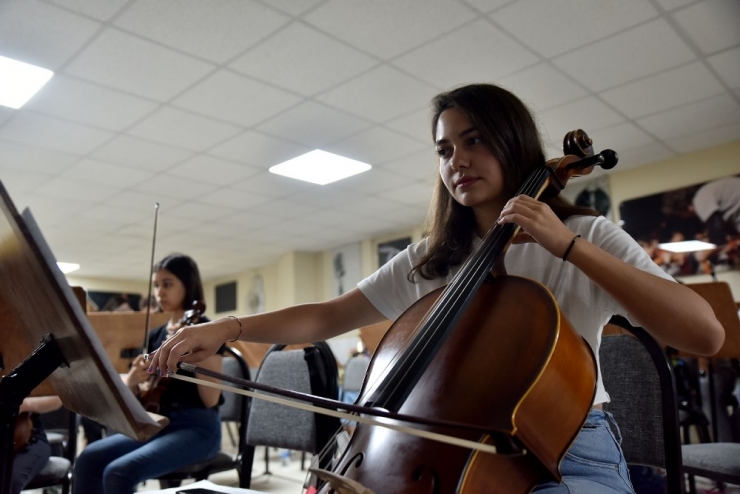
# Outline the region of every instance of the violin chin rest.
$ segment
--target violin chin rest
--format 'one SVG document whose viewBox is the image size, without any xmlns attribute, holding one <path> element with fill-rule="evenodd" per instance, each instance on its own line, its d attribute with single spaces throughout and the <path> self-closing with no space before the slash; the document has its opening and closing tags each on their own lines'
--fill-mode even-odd
<svg viewBox="0 0 740 494">
<path fill-rule="evenodd" d="M 373 491 L 361 485 L 360 483 L 327 470 L 316 468 L 309 468 L 309 472 L 312 473 L 325 482 L 335 491 L 339 494 L 375 494 Z"/>
</svg>

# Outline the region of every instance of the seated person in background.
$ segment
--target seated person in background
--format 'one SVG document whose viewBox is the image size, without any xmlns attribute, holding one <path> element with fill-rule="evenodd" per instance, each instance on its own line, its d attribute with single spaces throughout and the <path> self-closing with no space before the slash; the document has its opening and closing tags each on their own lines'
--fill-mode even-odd
<svg viewBox="0 0 740 494">
<path fill-rule="evenodd" d="M 144 358 L 140 355 L 135 359 L 129 372 L 122 376 L 124 381 L 140 398 L 145 406 L 154 404 L 158 406 L 157 413 L 169 417 L 169 424 L 155 436 L 144 442 L 139 442 L 120 434 L 115 434 L 88 445 L 75 462 L 75 479 L 73 491 L 77 494 L 132 494 L 140 482 L 160 476 L 186 465 L 213 457 L 219 451 L 221 443 L 221 423 L 217 408 L 221 397 L 218 389 L 179 380 L 162 378 L 159 384 L 167 384 L 161 393 L 142 394 L 141 390 L 151 383 Z M 193 301 L 203 301 L 203 290 L 197 265 L 190 257 L 180 254 L 171 254 L 155 265 L 153 279 L 155 295 L 160 306 L 172 315 L 168 323 L 151 331 L 149 335 L 149 348 L 155 349 L 181 327 L 184 313 L 192 308 Z M 202 362 L 202 367 L 218 372 L 222 370 L 222 349 L 218 353 Z M 202 315 L 199 321 L 208 321 Z"/>
<path fill-rule="evenodd" d="M 48 461 L 51 454 L 51 448 L 49 444 L 39 415 L 59 409 L 62 405 L 61 401 L 58 396 L 45 396 L 43 397 L 28 397 L 23 400 L 19 410 L 19 414 L 30 413 L 30 419 L 23 416 L 19 420 L 30 420 L 33 425 L 27 443 L 15 453 L 12 473 L 11 494 L 18 494 L 44 467 Z"/>
</svg>

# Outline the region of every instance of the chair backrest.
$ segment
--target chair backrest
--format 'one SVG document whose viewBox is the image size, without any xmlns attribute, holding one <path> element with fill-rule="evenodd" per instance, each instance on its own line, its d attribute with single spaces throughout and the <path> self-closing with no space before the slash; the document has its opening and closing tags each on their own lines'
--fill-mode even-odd
<svg viewBox="0 0 740 494">
<path fill-rule="evenodd" d="M 371 359 L 367 354 L 361 353 L 354 356 L 350 357 L 345 365 L 343 381 L 342 387 L 344 391 L 360 391 Z"/>
<path fill-rule="evenodd" d="M 338 419 L 261 400 L 255 399 L 251 404 L 247 430 L 247 443 L 254 446 L 269 446 L 317 454 L 340 428 Z M 298 350 L 283 350 L 284 345 L 273 346 L 266 355 L 256 377 L 256 382 L 282 388 L 334 399 L 338 399 L 338 371 L 333 354 L 325 342 L 317 342 L 311 346 Z"/>
<path fill-rule="evenodd" d="M 632 333 L 603 336 L 599 353 L 603 381 L 611 400 L 603 409 L 613 414 L 622 434 L 622 447 L 627 463 L 635 465 L 648 465 L 667 469 L 668 492 L 684 492 L 675 385 L 673 374 L 668 360 L 663 350 L 651 336 L 641 328 L 632 327 L 622 318 L 614 318 L 613 322 Z"/>
</svg>

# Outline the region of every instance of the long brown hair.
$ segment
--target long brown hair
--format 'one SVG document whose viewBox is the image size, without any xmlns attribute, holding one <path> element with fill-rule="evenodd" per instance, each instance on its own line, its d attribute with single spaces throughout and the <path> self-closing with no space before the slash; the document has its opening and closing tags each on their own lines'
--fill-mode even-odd
<svg viewBox="0 0 740 494">
<path fill-rule="evenodd" d="M 432 101 L 432 138 L 435 139 L 438 121 L 443 111 L 454 108 L 464 113 L 477 130 L 482 141 L 489 149 L 502 166 L 505 192 L 512 197 L 535 168 L 545 163 L 545 157 L 539 133 L 531 113 L 521 100 L 505 89 L 489 84 L 472 84 L 439 94 Z M 451 267 L 461 264 L 471 251 L 475 221 L 472 209 L 457 203 L 449 192 L 438 173 L 431 206 L 427 220 L 428 241 L 426 253 L 412 269 L 408 277 L 411 282 L 417 273 L 426 280 L 447 275 Z M 575 206 L 559 196 L 540 199 L 550 206 L 561 220 L 575 214 L 599 216 L 598 212 L 589 208 Z"/>
</svg>

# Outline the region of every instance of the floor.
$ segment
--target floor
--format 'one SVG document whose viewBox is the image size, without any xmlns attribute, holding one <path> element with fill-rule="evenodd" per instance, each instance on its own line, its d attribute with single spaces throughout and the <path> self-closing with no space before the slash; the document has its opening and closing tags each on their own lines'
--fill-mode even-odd
<svg viewBox="0 0 740 494">
<path fill-rule="evenodd" d="M 302 494 L 304 491 L 302 487 L 306 479 L 307 471 L 303 468 L 308 468 L 310 459 L 307 454 L 306 460 L 302 463 L 300 452 L 290 452 L 267 447 L 269 472 L 265 462 L 265 448 L 260 447 L 256 450 L 250 488 L 256 491 L 274 494 Z M 715 490 L 713 484 L 703 479 L 697 479 L 697 489 L 700 494 L 714 494 L 722 492 L 729 494 L 740 494 L 740 486 L 729 486 L 723 491 Z M 235 471 L 212 475 L 209 479 L 214 484 L 233 487 L 238 487 L 238 477 Z M 158 481 L 149 481 L 139 486 L 139 492 L 156 490 L 160 489 Z M 227 434 L 224 434 L 223 450 L 230 450 L 234 448 Z M 53 491 L 45 493 L 40 490 L 23 491 L 23 494 L 47 494 Z M 190 483 L 186 481 L 183 485 Z"/>
</svg>

